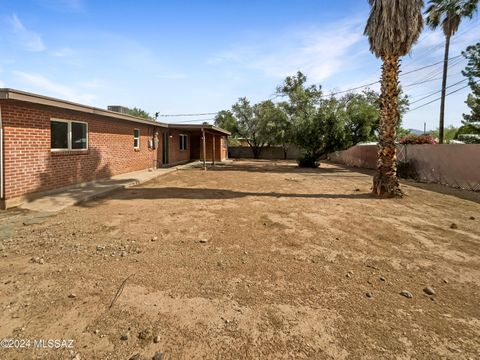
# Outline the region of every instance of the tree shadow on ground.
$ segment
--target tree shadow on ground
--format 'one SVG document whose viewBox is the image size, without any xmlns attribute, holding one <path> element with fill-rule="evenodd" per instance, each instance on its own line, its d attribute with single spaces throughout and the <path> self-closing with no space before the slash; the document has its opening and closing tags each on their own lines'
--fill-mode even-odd
<svg viewBox="0 0 480 360">
<path fill-rule="evenodd" d="M 261 192 L 236 191 L 223 189 L 199 188 L 167 187 L 160 187 L 156 188 L 132 188 L 125 191 L 120 191 L 109 195 L 108 198 L 102 201 L 113 200 L 127 200 L 148 199 L 146 200 L 173 199 L 204 200 L 216 200 L 235 199 L 248 197 L 285 198 L 322 199 L 358 199 L 379 200 L 370 193 L 338 194 L 312 193 L 314 194 L 297 193 Z M 78 205 L 86 207 L 96 206 L 102 199 L 98 199 L 93 203 L 86 202 Z"/>
<path fill-rule="evenodd" d="M 286 161 L 282 160 L 274 161 L 249 160 L 244 162 L 237 161 L 226 163 L 220 163 L 213 166 L 210 164 L 207 165 L 207 171 L 222 172 L 229 171 L 244 172 L 267 173 L 296 173 L 304 175 L 347 174 L 352 174 L 352 176 L 356 173 L 367 175 L 371 175 L 375 172 L 373 170 L 356 168 L 349 168 L 341 165 L 323 161 L 319 168 L 304 168 L 300 167 L 293 161 Z M 322 166 L 322 164 L 327 164 L 329 167 Z"/>
</svg>

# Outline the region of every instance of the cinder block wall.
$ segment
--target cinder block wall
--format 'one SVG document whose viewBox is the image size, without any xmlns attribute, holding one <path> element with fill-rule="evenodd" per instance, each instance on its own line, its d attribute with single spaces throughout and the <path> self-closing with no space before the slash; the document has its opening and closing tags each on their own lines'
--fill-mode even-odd
<svg viewBox="0 0 480 360">
<path fill-rule="evenodd" d="M 6 200 L 17 198 L 33 193 L 103 178 L 123 173 L 154 167 L 157 159 L 157 150 L 148 149 L 148 140 L 153 137 L 154 127 L 150 125 L 119 120 L 97 115 L 62 109 L 50 106 L 39 105 L 11 100 L 1 100 L 0 105 L 4 130 L 4 179 Z M 50 118 L 88 122 L 88 151 L 72 151 L 52 152 L 50 148 Z M 133 130 L 136 128 L 140 130 L 140 147 L 137 151 L 133 147 Z"/>
</svg>

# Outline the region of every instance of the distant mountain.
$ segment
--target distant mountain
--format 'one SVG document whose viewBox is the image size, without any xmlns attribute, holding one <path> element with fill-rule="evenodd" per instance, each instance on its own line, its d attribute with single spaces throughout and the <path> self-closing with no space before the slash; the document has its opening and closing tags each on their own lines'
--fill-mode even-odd
<svg viewBox="0 0 480 360">
<path fill-rule="evenodd" d="M 422 135 L 424 134 L 423 130 L 413 129 L 407 129 L 411 132 L 410 133 L 419 136 L 417 135 Z M 428 134 L 428 131 L 427 132 Z"/>
</svg>

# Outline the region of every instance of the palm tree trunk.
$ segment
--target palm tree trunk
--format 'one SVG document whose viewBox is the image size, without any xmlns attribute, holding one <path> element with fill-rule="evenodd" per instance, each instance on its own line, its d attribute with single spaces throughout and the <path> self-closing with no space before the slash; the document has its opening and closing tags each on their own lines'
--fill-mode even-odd
<svg viewBox="0 0 480 360">
<path fill-rule="evenodd" d="M 444 139 L 444 117 L 445 105 L 446 89 L 447 79 L 448 63 L 449 51 L 450 39 L 450 35 L 446 35 L 445 50 L 444 56 L 443 73 L 442 86 L 441 97 L 440 110 L 439 129 L 439 143 L 443 145 Z"/>
<path fill-rule="evenodd" d="M 373 182 L 373 193 L 382 197 L 399 197 L 403 196 L 397 177 L 396 170 L 396 130 L 399 119 L 398 101 L 399 85 L 398 87 L 399 64 L 399 58 L 395 55 L 385 55 L 383 59 L 381 86 L 381 98 L 380 121 L 377 166 L 377 173 L 374 177 Z"/>
</svg>

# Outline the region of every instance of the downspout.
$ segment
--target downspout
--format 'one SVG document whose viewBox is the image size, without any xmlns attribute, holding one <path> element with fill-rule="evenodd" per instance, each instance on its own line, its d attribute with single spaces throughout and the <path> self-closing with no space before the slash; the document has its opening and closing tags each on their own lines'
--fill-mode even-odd
<svg viewBox="0 0 480 360">
<path fill-rule="evenodd" d="M 0 199 L 4 199 L 4 154 L 3 147 L 4 149 L 3 140 L 3 135 L 4 137 L 3 129 L 3 125 L 1 111 L 1 105 L 0 108 Z"/>
</svg>

